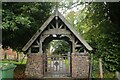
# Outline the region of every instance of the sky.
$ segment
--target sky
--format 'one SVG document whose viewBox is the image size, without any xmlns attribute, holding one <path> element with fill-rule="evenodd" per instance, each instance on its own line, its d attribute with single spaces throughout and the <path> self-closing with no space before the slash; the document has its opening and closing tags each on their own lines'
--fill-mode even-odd
<svg viewBox="0 0 120 80">
<path fill-rule="evenodd" d="M 67 15 L 67 13 L 69 13 L 71 11 L 77 12 L 77 11 L 81 10 L 85 7 L 85 3 L 84 5 L 80 5 L 81 1 L 80 3 L 80 0 L 79 1 L 77 0 L 72 0 L 74 1 L 72 2 L 67 1 L 69 2 L 65 1 L 67 0 L 61 0 L 63 1 L 58 4 L 68 6 L 69 3 L 70 7 L 73 7 L 69 9 L 63 6 L 61 7 L 63 8 L 58 8 L 59 12 L 62 13 L 63 16 Z M 73 2 L 75 3 L 73 6 Z"/>
</svg>

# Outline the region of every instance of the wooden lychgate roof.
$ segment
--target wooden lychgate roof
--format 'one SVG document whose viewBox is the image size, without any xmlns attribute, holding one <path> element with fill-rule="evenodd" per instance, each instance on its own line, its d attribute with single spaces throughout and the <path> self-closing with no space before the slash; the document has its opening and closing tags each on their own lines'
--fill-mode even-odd
<svg viewBox="0 0 120 80">
<path fill-rule="evenodd" d="M 33 36 L 27 43 L 23 48 L 22 50 L 24 51 L 28 50 L 28 49 L 32 44 L 38 37 L 40 35 L 41 35 L 44 30 L 53 19 L 57 16 L 62 20 L 67 27 L 75 36 L 76 37 L 77 37 L 80 42 L 84 45 L 86 49 L 91 50 L 92 50 L 92 47 L 82 38 L 80 34 L 78 34 L 75 30 L 70 24 L 59 11 L 56 10 L 45 22 L 38 30 Z"/>
</svg>

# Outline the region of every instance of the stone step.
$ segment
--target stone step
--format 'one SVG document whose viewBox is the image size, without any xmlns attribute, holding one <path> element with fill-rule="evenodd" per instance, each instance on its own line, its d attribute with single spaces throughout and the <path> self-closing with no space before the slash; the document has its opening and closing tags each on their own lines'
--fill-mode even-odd
<svg viewBox="0 0 120 80">
<path fill-rule="evenodd" d="M 41 80 L 87 80 L 89 79 L 85 79 L 75 78 L 77 79 L 73 78 L 45 78 Z"/>
<path fill-rule="evenodd" d="M 65 78 L 47 78 L 45 79 L 42 80 L 73 80 L 75 79 Z"/>
</svg>

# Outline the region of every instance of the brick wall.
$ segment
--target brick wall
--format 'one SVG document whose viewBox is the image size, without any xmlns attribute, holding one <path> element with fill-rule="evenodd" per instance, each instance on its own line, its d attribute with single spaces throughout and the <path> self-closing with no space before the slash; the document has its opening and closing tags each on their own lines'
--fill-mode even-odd
<svg viewBox="0 0 120 80">
<path fill-rule="evenodd" d="M 43 55 L 38 53 L 32 53 L 28 55 L 28 60 L 27 61 L 25 73 L 27 78 L 43 78 Z M 82 54 L 72 54 L 72 77 L 75 78 L 88 78 L 89 70 L 89 64 L 88 55 Z"/>
<path fill-rule="evenodd" d="M 89 70 L 89 64 L 88 55 L 84 54 L 72 54 L 72 77 L 75 78 L 88 78 Z"/>
<path fill-rule="evenodd" d="M 25 74 L 27 78 L 42 78 L 43 76 L 43 55 L 38 53 L 32 53 L 28 55 L 28 58 L 26 66 Z"/>
</svg>

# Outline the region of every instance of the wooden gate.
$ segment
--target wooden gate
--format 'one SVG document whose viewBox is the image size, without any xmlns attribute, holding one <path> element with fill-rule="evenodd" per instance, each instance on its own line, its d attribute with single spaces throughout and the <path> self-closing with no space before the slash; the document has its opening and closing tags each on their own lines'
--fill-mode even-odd
<svg viewBox="0 0 120 80">
<path fill-rule="evenodd" d="M 45 55 L 44 60 L 44 77 L 71 77 L 71 64 L 70 66 L 71 62 L 70 64 L 71 60 L 70 62 L 71 58 L 71 56 L 69 54 L 66 54 L 62 55 L 50 55 L 52 56 Z"/>
<path fill-rule="evenodd" d="M 64 40 L 70 43 L 71 50 L 70 52 L 75 54 L 79 52 L 82 53 L 88 54 L 87 50 L 93 50 L 92 48 L 76 31 L 58 10 L 56 10 L 45 22 L 38 30 L 22 49 L 25 52 L 29 51 L 28 52 L 28 59 L 27 63 L 26 72 L 25 74 L 29 77 L 39 78 L 48 77 L 71 77 L 71 72 L 72 74 L 72 78 L 83 77 L 85 77 L 86 78 L 88 74 L 89 65 L 88 62 L 88 57 L 80 57 L 76 55 L 72 55 L 72 59 L 71 61 L 71 56 L 68 54 L 61 55 L 63 54 L 56 55 L 58 54 L 52 55 L 45 55 L 46 51 L 45 50 L 49 42 L 53 40 Z M 85 60 L 87 64 L 79 64 L 83 62 L 84 63 Z M 71 64 L 72 62 L 72 66 L 71 68 Z M 43 56 L 45 57 L 42 57 Z"/>
</svg>

